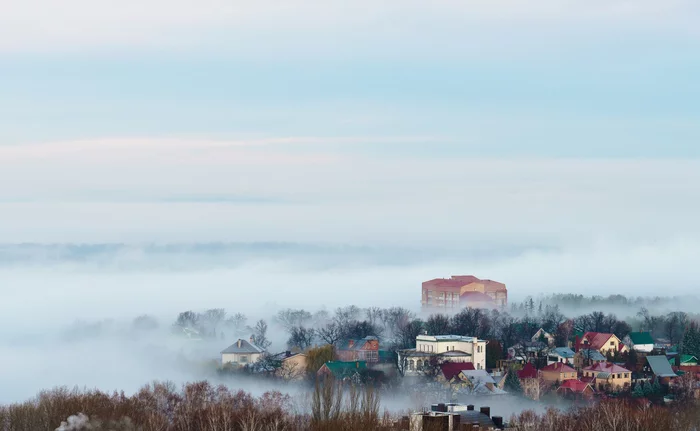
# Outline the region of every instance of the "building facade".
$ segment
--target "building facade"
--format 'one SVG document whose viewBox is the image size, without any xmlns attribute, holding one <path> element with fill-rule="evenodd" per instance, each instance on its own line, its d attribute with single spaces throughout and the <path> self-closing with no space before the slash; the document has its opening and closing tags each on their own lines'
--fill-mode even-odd
<svg viewBox="0 0 700 431">
<path fill-rule="evenodd" d="M 235 366 L 245 366 L 256 362 L 264 352 L 264 350 L 256 345 L 251 341 L 240 339 L 233 344 L 221 352 L 221 359 L 222 365 L 229 364 Z"/>
<path fill-rule="evenodd" d="M 342 340 L 337 343 L 336 350 L 337 356 L 340 361 L 364 361 L 368 363 L 375 363 L 379 362 L 379 342 L 377 337 L 373 336 L 369 336 L 362 339 L 352 339 Z"/>
<path fill-rule="evenodd" d="M 416 340 L 416 348 L 398 351 L 398 361 L 400 370 L 403 375 L 421 375 L 425 368 L 447 362 L 459 363 L 470 362 L 474 364 L 474 369 L 479 370 L 485 369 L 485 354 L 487 341 L 472 337 L 453 335 L 440 335 L 436 336 L 424 335 L 417 335 Z"/>
<path fill-rule="evenodd" d="M 429 310 L 450 310 L 457 311 L 465 307 L 482 308 L 499 308 L 507 306 L 507 290 L 505 284 L 491 280 L 483 280 L 471 275 L 453 276 L 448 279 L 440 278 L 422 282 L 422 296 L 421 303 L 423 308 Z"/>
</svg>

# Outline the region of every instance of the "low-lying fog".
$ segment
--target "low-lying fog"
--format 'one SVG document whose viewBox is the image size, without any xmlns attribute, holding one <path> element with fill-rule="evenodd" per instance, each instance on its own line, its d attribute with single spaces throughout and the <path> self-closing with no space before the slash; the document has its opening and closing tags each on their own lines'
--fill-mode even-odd
<svg viewBox="0 0 700 431">
<path fill-rule="evenodd" d="M 180 382 L 217 377 L 202 363 L 218 359 L 218 352 L 236 340 L 190 341 L 171 335 L 170 327 L 180 311 L 224 308 L 229 313 L 243 312 L 252 324 L 256 318 L 266 318 L 270 324 L 271 351 L 283 351 L 287 335 L 272 323 L 272 315 L 281 308 L 294 307 L 314 311 L 352 304 L 360 306 L 401 306 L 419 312 L 420 282 L 430 278 L 469 273 L 507 283 L 511 301 L 519 301 L 530 295 L 555 292 L 665 296 L 690 294 L 700 285 L 700 270 L 690 263 L 697 250 L 691 243 L 624 248 L 604 245 L 591 250 L 561 250 L 511 246 L 506 253 L 495 250 L 417 250 L 282 244 L 197 245 L 193 246 L 57 246 L 23 245 L 3 246 L 0 273 L 3 293 L 0 316 L 0 403 L 27 399 L 41 390 L 63 385 L 132 392 L 153 379 Z M 131 321 L 143 313 L 156 317 L 160 327 L 151 331 L 135 331 Z M 261 383 L 234 382 L 245 389 L 258 393 L 270 388 Z M 621 310 L 617 317 L 624 318 L 631 310 Z M 291 385 L 282 390 L 296 391 Z"/>
</svg>

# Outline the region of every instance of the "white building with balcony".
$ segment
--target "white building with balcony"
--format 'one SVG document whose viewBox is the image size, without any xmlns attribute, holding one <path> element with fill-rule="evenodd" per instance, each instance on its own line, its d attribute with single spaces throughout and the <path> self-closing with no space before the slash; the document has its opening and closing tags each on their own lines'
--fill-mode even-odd
<svg viewBox="0 0 700 431">
<path fill-rule="evenodd" d="M 471 362 L 476 370 L 485 370 L 485 354 L 487 341 L 474 337 L 454 335 L 417 335 L 416 340 L 416 348 L 402 350 L 398 352 L 399 369 L 404 376 L 411 376 L 424 375 L 436 365 L 447 362 L 459 363 L 464 362 Z"/>
</svg>

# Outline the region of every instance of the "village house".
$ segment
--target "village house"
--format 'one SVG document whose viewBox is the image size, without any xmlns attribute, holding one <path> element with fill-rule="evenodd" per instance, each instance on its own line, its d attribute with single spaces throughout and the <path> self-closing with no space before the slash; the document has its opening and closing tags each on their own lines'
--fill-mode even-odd
<svg viewBox="0 0 700 431">
<path fill-rule="evenodd" d="M 569 379 L 562 383 L 556 391 L 558 395 L 568 399 L 588 399 L 592 398 L 595 392 L 594 389 L 590 383 L 584 382 L 578 379 Z"/>
<path fill-rule="evenodd" d="M 440 278 L 427 281 L 422 283 L 422 296 L 421 303 L 424 310 L 450 310 L 457 311 L 465 307 L 480 308 L 492 308 L 505 307 L 507 303 L 507 290 L 505 284 L 490 280 L 482 280 L 471 275 L 453 276 L 448 279 Z"/>
<path fill-rule="evenodd" d="M 373 336 L 369 336 L 362 339 L 353 339 L 341 340 L 336 346 L 336 355 L 340 361 L 364 361 L 368 363 L 375 363 L 379 362 L 379 342 L 377 337 Z"/>
<path fill-rule="evenodd" d="M 545 367 L 540 370 L 540 374 L 544 380 L 550 383 L 561 383 L 567 380 L 577 378 L 577 372 L 574 368 L 564 363 L 559 362 L 551 364 Z"/>
<path fill-rule="evenodd" d="M 473 363 L 476 370 L 485 369 L 485 354 L 487 342 L 476 338 L 454 335 L 440 335 L 436 336 L 424 335 L 417 335 L 416 340 L 416 348 L 400 350 L 398 354 L 399 371 L 405 376 L 418 375 L 424 374 L 424 368 L 437 364 L 438 365 L 445 362 L 455 362 L 459 363 L 468 362 Z"/>
<path fill-rule="evenodd" d="M 512 346 L 508 347 L 507 351 L 508 359 L 521 360 L 525 362 L 535 361 L 538 358 L 546 357 L 549 351 L 548 345 L 544 342 L 540 341 L 526 341 L 524 342 L 518 343 Z"/>
<path fill-rule="evenodd" d="M 470 362 L 458 363 L 448 362 L 439 365 L 440 371 L 437 377 L 437 381 L 446 385 L 453 386 L 461 386 L 464 382 L 459 377 L 460 373 L 465 370 L 474 370 L 474 365 Z"/>
<path fill-rule="evenodd" d="M 653 375 L 658 380 L 660 384 L 668 385 L 673 378 L 678 377 L 665 355 L 649 355 L 645 357 L 646 363 L 643 368 L 643 372 L 645 376 Z"/>
<path fill-rule="evenodd" d="M 521 385 L 521 387 L 525 396 L 534 400 L 539 400 L 540 396 L 540 381 L 539 373 L 532 363 L 526 363 L 521 370 L 509 372 L 516 372 Z"/>
<path fill-rule="evenodd" d="M 613 334 L 608 333 L 586 332 L 581 338 L 577 340 L 576 346 L 576 350 L 583 349 L 593 349 L 599 351 L 602 355 L 613 354 L 617 352 L 624 353 L 629 350 L 627 346 L 621 342 L 619 338 Z"/>
<path fill-rule="evenodd" d="M 568 347 L 558 347 L 549 351 L 547 358 L 547 365 L 559 362 L 563 363 L 574 366 L 574 360 L 575 352 Z"/>
<path fill-rule="evenodd" d="M 531 341 L 534 342 L 538 341 L 545 342 L 549 347 L 553 347 L 555 343 L 555 337 L 547 332 L 542 328 L 541 328 L 531 337 Z"/>
<path fill-rule="evenodd" d="M 240 339 L 230 346 L 221 352 L 221 359 L 222 365 L 230 364 L 234 366 L 243 366 L 257 362 L 265 351 L 261 348 L 253 343 L 252 336 L 250 341 Z"/>
<path fill-rule="evenodd" d="M 654 341 L 652 337 L 650 332 L 631 332 L 623 339 L 623 343 L 633 349 L 639 353 L 650 353 L 654 348 Z"/>
<path fill-rule="evenodd" d="M 331 376 L 337 380 L 351 380 L 359 383 L 361 379 L 361 373 L 368 368 L 365 361 L 360 361 L 347 362 L 339 361 L 330 361 L 325 363 L 317 372 L 317 377 L 327 377 Z"/>
<path fill-rule="evenodd" d="M 632 372 L 618 365 L 608 362 L 606 363 L 600 363 L 584 368 L 582 372 L 583 376 L 580 380 L 591 384 L 596 389 L 602 391 L 613 391 L 630 389 L 631 383 L 631 378 Z"/>
<path fill-rule="evenodd" d="M 304 353 L 294 353 L 287 351 L 274 356 L 281 362 L 281 366 L 276 371 L 277 376 L 287 380 L 298 380 L 303 379 L 306 375 L 307 364 L 308 356 Z"/>
<path fill-rule="evenodd" d="M 607 358 L 597 350 L 591 349 L 581 349 L 574 354 L 574 366 L 577 370 L 581 370 L 586 367 L 600 363 L 606 362 Z"/>
<path fill-rule="evenodd" d="M 469 393 L 473 395 L 502 395 L 506 392 L 499 388 L 493 377 L 489 373 L 482 369 L 483 370 L 462 370 L 458 376 L 461 381 L 465 383 L 465 388 L 468 389 Z"/>
</svg>

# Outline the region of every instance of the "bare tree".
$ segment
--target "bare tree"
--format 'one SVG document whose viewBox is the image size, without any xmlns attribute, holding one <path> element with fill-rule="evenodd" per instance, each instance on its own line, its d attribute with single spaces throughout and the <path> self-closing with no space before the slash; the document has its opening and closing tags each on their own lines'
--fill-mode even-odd
<svg viewBox="0 0 700 431">
<path fill-rule="evenodd" d="M 328 324 L 324 327 L 317 330 L 317 334 L 325 343 L 333 345 L 340 340 L 341 332 L 339 327 L 337 323 L 333 322 Z"/>
<path fill-rule="evenodd" d="M 266 322 L 262 318 L 256 323 L 255 327 L 251 328 L 252 332 L 253 332 L 252 337 L 253 343 L 264 350 L 266 350 L 271 344 L 266 336 L 268 327 Z"/>
</svg>

